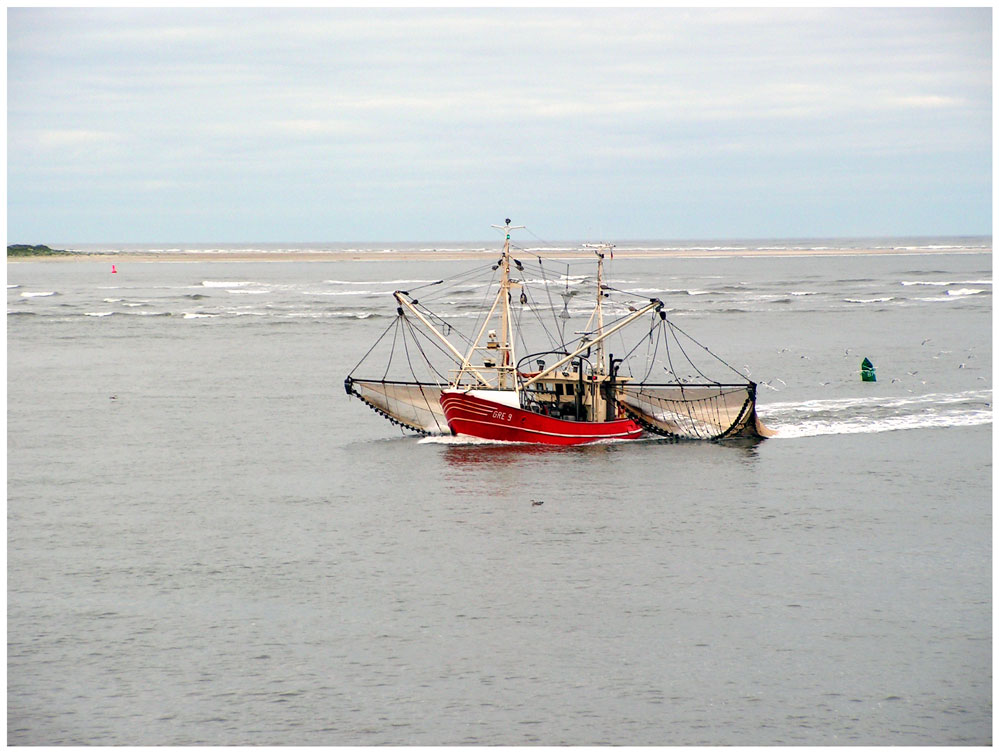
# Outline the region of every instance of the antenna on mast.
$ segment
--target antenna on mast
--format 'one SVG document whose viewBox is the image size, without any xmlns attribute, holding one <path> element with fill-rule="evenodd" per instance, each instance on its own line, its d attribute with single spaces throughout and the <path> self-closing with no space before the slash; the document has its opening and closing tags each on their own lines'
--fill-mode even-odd
<svg viewBox="0 0 999 753">
<path fill-rule="evenodd" d="M 510 231 L 517 229 L 525 229 L 527 226 L 510 226 L 511 219 L 507 218 L 505 220 L 505 225 L 492 225 L 490 226 L 496 229 L 499 229 L 506 232 L 506 240 L 509 241 L 510 239 Z"/>
</svg>

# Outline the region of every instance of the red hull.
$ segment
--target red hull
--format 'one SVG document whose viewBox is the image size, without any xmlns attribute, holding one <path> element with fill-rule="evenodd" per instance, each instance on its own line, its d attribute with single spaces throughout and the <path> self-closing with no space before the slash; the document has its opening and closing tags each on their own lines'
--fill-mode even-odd
<svg viewBox="0 0 999 753">
<path fill-rule="evenodd" d="M 441 395 L 440 403 L 450 428 L 457 435 L 467 435 L 490 440 L 559 445 L 571 445 L 587 443 L 605 439 L 637 439 L 643 434 L 643 429 L 631 419 L 620 419 L 603 422 L 580 422 L 563 420 L 531 412 L 457 392 L 446 392 Z"/>
</svg>

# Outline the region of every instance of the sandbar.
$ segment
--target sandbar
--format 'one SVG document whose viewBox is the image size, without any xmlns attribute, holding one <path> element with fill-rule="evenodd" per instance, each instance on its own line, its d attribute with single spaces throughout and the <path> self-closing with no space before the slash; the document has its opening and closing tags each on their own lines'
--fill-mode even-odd
<svg viewBox="0 0 999 753">
<path fill-rule="evenodd" d="M 38 262 L 46 263 L 81 263 L 92 262 L 113 263 L 188 262 L 332 262 L 383 261 L 441 261 L 486 260 L 502 252 L 498 247 L 495 252 L 478 250 L 424 251 L 298 251 L 271 253 L 251 252 L 158 252 L 86 253 L 74 252 L 67 255 L 47 256 L 8 257 L 8 263 Z M 621 250 L 615 252 L 614 258 L 627 259 L 692 259 L 770 257 L 871 256 L 904 255 L 976 254 L 991 253 L 991 249 L 950 249 L 906 247 L 902 248 L 855 249 L 847 248 L 800 249 L 753 248 L 708 250 L 666 249 Z M 568 259 L 591 259 L 594 252 L 585 250 L 536 251 L 527 248 L 514 252 L 527 256 L 535 256 L 539 253 L 545 258 Z"/>
</svg>

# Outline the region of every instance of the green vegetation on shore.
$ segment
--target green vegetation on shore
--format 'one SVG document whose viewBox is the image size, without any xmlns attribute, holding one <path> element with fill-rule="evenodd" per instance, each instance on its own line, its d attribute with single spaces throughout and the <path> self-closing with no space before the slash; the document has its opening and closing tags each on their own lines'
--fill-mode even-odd
<svg viewBox="0 0 999 753">
<path fill-rule="evenodd" d="M 7 257 L 20 256 L 39 256 L 68 255 L 72 253 L 68 251 L 52 249 L 45 245 L 34 245 L 16 244 L 7 246 Z"/>
</svg>

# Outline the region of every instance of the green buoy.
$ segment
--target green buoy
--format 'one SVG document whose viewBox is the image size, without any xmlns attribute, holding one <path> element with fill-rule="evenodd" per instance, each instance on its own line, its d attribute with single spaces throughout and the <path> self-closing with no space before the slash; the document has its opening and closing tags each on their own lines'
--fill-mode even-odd
<svg viewBox="0 0 999 753">
<path fill-rule="evenodd" d="M 869 359 L 865 357 L 862 362 L 861 367 L 861 375 L 862 381 L 869 382 L 876 382 L 876 374 L 875 367 Z"/>
</svg>

